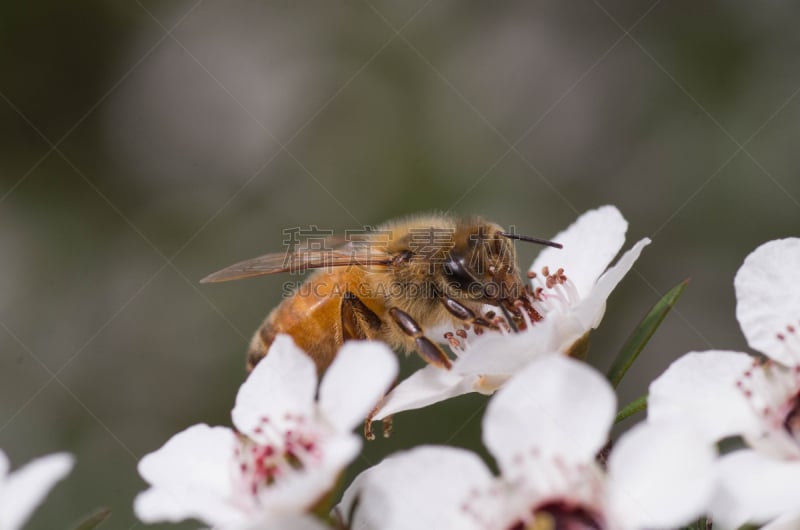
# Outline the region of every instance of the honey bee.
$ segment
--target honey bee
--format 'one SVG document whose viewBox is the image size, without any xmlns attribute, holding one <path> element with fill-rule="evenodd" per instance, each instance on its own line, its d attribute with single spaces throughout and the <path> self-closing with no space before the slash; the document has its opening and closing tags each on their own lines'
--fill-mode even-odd
<svg viewBox="0 0 800 530">
<path fill-rule="evenodd" d="M 337 249 L 303 249 L 288 253 L 274 253 L 237 263 L 203 278 L 200 283 L 220 282 L 283 272 L 317 269 L 294 292 L 271 311 L 254 335 L 247 352 L 246 364 L 249 372 L 263 358 L 277 335 L 288 334 L 314 361 L 320 373 L 331 364 L 341 345 L 348 340 L 380 340 L 396 350 L 415 351 L 429 364 L 445 369 L 451 368 L 451 360 L 438 343 L 426 335 L 425 331 L 444 326 L 474 329 L 478 332 L 499 327 L 501 318 L 480 313 L 485 306 L 495 306 L 505 315 L 504 324 L 514 329 L 525 321 L 520 312 L 528 297 L 522 296 L 526 289 L 518 271 L 513 240 L 522 240 L 562 248 L 558 243 L 504 231 L 501 226 L 478 217 L 462 218 L 437 213 L 389 221 L 350 240 Z"/>
</svg>

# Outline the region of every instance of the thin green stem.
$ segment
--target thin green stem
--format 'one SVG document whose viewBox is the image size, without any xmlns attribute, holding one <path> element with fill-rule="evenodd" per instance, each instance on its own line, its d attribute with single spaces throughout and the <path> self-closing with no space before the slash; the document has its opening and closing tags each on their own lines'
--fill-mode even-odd
<svg viewBox="0 0 800 530">
<path fill-rule="evenodd" d="M 674 287 L 655 304 L 644 318 L 637 326 L 621 349 L 608 372 L 607 376 L 612 385 L 616 388 L 643 349 L 685 289 L 689 283 L 689 279 L 685 279 Z"/>
<path fill-rule="evenodd" d="M 638 398 L 633 401 L 620 410 L 615 419 L 614 424 L 618 423 L 639 412 L 643 411 L 647 409 L 647 395 Z"/>
</svg>

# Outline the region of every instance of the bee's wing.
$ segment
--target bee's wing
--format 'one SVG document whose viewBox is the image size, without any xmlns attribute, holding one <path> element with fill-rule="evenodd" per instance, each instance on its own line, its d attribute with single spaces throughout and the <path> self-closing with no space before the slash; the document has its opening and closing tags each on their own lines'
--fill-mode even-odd
<svg viewBox="0 0 800 530">
<path fill-rule="evenodd" d="M 346 245 L 352 239 L 344 234 L 328 234 L 320 237 L 313 237 L 309 236 L 305 238 L 301 238 L 294 249 L 295 252 L 308 252 L 314 250 L 333 250 Z"/>
<path fill-rule="evenodd" d="M 376 239 L 374 230 L 367 230 L 365 231 L 354 231 L 343 233 L 325 233 L 308 235 L 303 233 L 299 235 L 293 252 L 307 252 L 317 250 L 340 250 L 344 247 L 361 246 L 366 248 L 368 247 L 375 251 L 376 249 L 385 248 L 386 244 L 381 242 L 380 238 Z"/>
<path fill-rule="evenodd" d="M 273 253 L 254 258 L 237 263 L 211 274 L 200 280 L 200 283 L 211 283 L 235 280 L 290 271 L 294 272 L 317 268 L 351 266 L 387 265 L 391 263 L 391 258 L 385 253 L 371 252 L 367 249 L 348 248 L 339 250 L 307 250 L 291 253 Z"/>
</svg>

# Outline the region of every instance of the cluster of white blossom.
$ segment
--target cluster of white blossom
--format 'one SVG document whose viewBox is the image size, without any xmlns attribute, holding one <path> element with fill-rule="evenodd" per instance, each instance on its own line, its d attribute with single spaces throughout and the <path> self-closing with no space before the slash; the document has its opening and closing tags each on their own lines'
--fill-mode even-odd
<svg viewBox="0 0 800 530">
<path fill-rule="evenodd" d="M 603 374 L 568 355 L 600 324 L 608 297 L 650 241 L 643 238 L 608 267 L 623 245 L 628 224 L 616 208 L 607 206 L 586 213 L 555 238 L 565 249 L 544 249 L 531 267 L 536 312 L 543 317 L 520 333 L 485 333 L 458 340 L 452 370 L 423 367 L 381 398 L 398 370 L 393 356 L 381 343 L 346 343 L 326 375 L 315 400 L 316 378 L 312 362 L 286 337 L 280 337 L 240 390 L 232 416 L 237 431 L 197 425 L 175 436 L 163 448 L 141 460 L 140 473 L 153 486 L 136 500 L 136 510 L 143 521 L 197 518 L 218 528 L 348 528 L 362 530 L 448 529 L 485 530 L 566 529 L 629 530 L 684 527 L 705 516 L 717 528 L 736 528 L 745 523 L 767 524 L 769 530 L 800 527 L 800 331 L 800 238 L 765 243 L 748 257 L 736 277 L 737 315 L 750 346 L 772 358 L 763 362 L 743 353 L 711 351 L 684 355 L 650 386 L 648 418 L 609 442 L 617 407 L 615 392 Z M 469 392 L 493 394 L 483 419 L 483 441 L 500 470 L 496 475 L 475 453 L 452 447 L 423 446 L 400 452 L 359 474 L 327 517 L 311 518 L 361 446 L 352 429 L 380 402 L 370 416 L 377 420 Z M 740 436 L 739 449 L 720 453 L 718 441 Z"/>
<path fill-rule="evenodd" d="M 767 242 L 759 247 L 746 258 L 734 280 L 737 303 L 736 315 L 749 346 L 765 357 L 738 352 L 714 350 L 688 353 L 676 361 L 650 385 L 648 421 L 680 423 L 692 426 L 700 437 L 711 443 L 735 436 L 741 447 L 720 457 L 717 463 L 718 485 L 708 510 L 714 521 L 724 528 L 735 528 L 745 523 L 769 523 L 764 529 L 800 530 L 800 238 L 789 238 Z"/>
<path fill-rule="evenodd" d="M 531 268 L 536 313 L 542 318 L 519 333 L 490 332 L 457 340 L 452 370 L 423 367 L 386 394 L 398 372 L 396 357 L 382 342 L 346 342 L 318 385 L 315 363 L 286 336 L 279 336 L 239 390 L 232 412 L 233 428 L 195 425 L 175 435 L 163 447 L 141 459 L 138 470 L 150 487 L 135 499 L 135 513 L 144 523 L 196 519 L 216 529 L 359 530 L 455 529 L 462 530 L 630 530 L 685 528 L 704 517 L 706 527 L 730 529 L 753 523 L 769 530 L 800 529 L 800 239 L 775 240 L 762 245 L 746 258 L 735 279 L 738 321 L 750 346 L 768 359 L 731 351 L 689 352 L 650 385 L 647 419 L 610 440 L 618 405 L 614 390 L 605 376 L 571 355 L 603 318 L 606 299 L 631 268 L 649 239 L 641 240 L 608 267 L 623 245 L 627 224 L 616 208 L 607 206 L 586 213 L 554 239 L 564 244 L 564 250 L 544 249 Z M 446 446 L 419 446 L 393 455 L 363 472 L 336 498 L 345 469 L 360 454 L 363 437 L 352 432 L 366 417 L 378 419 L 470 392 L 492 394 L 482 421 L 483 444 L 495 459 L 497 473 L 472 451 Z M 33 463 L 4 480 L 8 464 L 0 452 L 0 529 L 18 529 L 49 489 L 73 465 L 69 457 L 57 454 Z"/>
<path fill-rule="evenodd" d="M 335 485 L 340 474 L 359 453 L 362 445 L 361 437 L 352 433 L 354 427 L 367 417 L 396 376 L 397 362 L 395 355 L 382 343 L 349 342 L 343 346 L 318 387 L 315 363 L 286 336 L 279 336 L 264 359 L 259 363 L 239 390 L 232 413 L 234 428 L 195 425 L 172 437 L 161 449 L 144 457 L 139 464 L 140 475 L 152 486 L 136 498 L 135 511 L 143 522 L 174 521 L 195 517 L 219 529 L 312 529 L 324 527 L 308 515 Z"/>
</svg>

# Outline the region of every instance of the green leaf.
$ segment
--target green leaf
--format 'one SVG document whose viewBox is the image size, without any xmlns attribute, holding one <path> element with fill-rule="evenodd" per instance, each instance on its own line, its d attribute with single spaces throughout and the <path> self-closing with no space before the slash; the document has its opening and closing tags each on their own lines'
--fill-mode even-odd
<svg viewBox="0 0 800 530">
<path fill-rule="evenodd" d="M 647 409 L 647 395 L 638 398 L 633 401 L 620 410 L 615 419 L 614 423 L 616 424 L 622 421 L 636 413 Z"/>
<path fill-rule="evenodd" d="M 83 520 L 76 525 L 73 530 L 93 530 L 99 526 L 111 515 L 111 508 L 100 508 L 90 515 L 83 518 Z"/>
<path fill-rule="evenodd" d="M 673 288 L 656 303 L 635 329 L 621 349 L 608 372 L 608 379 L 614 387 L 618 386 L 627 371 L 636 359 L 685 289 L 689 282 L 688 277 Z"/>
<path fill-rule="evenodd" d="M 340 472 L 333 487 L 320 498 L 310 509 L 311 514 L 322 520 L 333 522 L 331 514 L 333 508 L 336 500 L 340 498 L 343 491 L 346 485 L 344 481 L 345 479 L 345 472 Z"/>
</svg>

